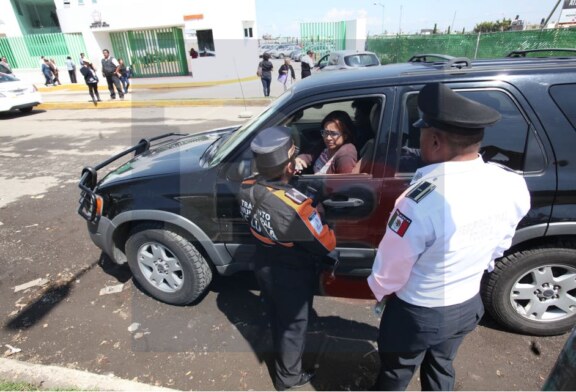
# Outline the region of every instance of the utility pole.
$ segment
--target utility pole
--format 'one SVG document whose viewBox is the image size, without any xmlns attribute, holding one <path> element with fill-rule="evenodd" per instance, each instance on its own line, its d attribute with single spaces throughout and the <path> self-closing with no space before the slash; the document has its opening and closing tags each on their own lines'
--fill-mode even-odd
<svg viewBox="0 0 576 392">
<path fill-rule="evenodd" d="M 385 5 L 380 2 L 374 2 L 373 5 L 381 6 L 382 8 L 382 34 L 384 37 L 384 32 L 385 32 L 384 28 L 385 20 Z"/>
<path fill-rule="evenodd" d="M 547 26 L 549 21 L 556 10 L 558 6 L 561 2 L 563 0 L 558 0 L 552 11 L 550 13 L 548 17 L 543 24 L 541 28 L 542 31 L 546 26 Z"/>
</svg>

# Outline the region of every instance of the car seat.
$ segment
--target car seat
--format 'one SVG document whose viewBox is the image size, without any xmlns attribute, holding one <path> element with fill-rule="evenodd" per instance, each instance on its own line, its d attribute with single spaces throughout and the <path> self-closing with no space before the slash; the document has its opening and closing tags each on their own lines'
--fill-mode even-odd
<svg viewBox="0 0 576 392">
<path fill-rule="evenodd" d="M 366 142 L 362 148 L 359 153 L 357 162 L 351 173 L 356 174 L 363 173 L 367 173 L 369 166 L 370 160 L 374 152 L 375 142 L 375 136 Z M 370 112 L 370 122 L 373 133 L 377 135 L 379 126 L 380 104 L 375 104 L 372 108 Z"/>
</svg>

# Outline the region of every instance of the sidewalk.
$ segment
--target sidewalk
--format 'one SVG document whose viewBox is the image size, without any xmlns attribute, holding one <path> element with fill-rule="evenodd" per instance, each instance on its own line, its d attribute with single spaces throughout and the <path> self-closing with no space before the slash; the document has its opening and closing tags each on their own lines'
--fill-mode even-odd
<svg viewBox="0 0 576 392">
<path fill-rule="evenodd" d="M 43 110 L 70 109 L 101 109 L 106 108 L 188 106 L 266 106 L 275 98 L 283 93 L 283 86 L 273 78 L 271 85 L 271 94 L 269 98 L 263 97 L 261 80 L 256 76 L 233 80 L 223 80 L 208 82 L 197 82 L 190 76 L 147 78 L 137 78 L 131 79 L 131 85 L 128 92 L 123 100 L 110 98 L 105 79 L 101 78 L 98 86 L 101 100 L 96 107 L 92 102 L 88 93 L 88 88 L 78 73 L 79 80 L 77 84 L 67 83 L 68 73 L 63 73 L 61 77 L 62 85 L 45 87 L 40 73 L 35 70 L 23 70 L 14 73 L 21 79 L 35 84 L 42 95 L 44 103 L 36 108 Z M 274 77 L 283 60 L 273 60 L 274 68 Z M 293 63 L 297 75 L 299 75 L 299 63 Z"/>
<path fill-rule="evenodd" d="M 135 391 L 158 392 L 170 392 L 176 390 L 144 384 L 133 381 L 125 380 L 112 375 L 100 375 L 91 373 L 84 371 L 55 366 L 39 365 L 10 359 L 0 358 L 0 380 L 5 381 L 22 382 L 34 385 L 44 390 L 64 390 L 68 389 L 72 390 L 95 391 Z"/>
</svg>

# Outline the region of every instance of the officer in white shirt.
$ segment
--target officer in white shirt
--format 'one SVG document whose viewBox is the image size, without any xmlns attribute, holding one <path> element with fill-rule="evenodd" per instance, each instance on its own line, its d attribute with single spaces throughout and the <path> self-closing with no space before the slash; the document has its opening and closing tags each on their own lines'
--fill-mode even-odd
<svg viewBox="0 0 576 392">
<path fill-rule="evenodd" d="M 423 115 L 414 125 L 421 129 L 420 152 L 426 166 L 416 172 L 410 187 L 397 199 L 384 236 L 379 247 L 368 283 L 377 300 L 387 302 L 382 315 L 378 343 L 381 367 L 374 390 L 405 390 L 419 365 L 422 390 L 454 390 L 455 373 L 452 364 L 464 336 L 474 329 L 485 311 L 479 293 L 481 279 L 485 270 L 491 270 L 495 259 L 510 247 L 516 226 L 530 208 L 530 196 L 523 177 L 494 164 L 484 162 L 479 153 L 485 127 L 495 124 L 502 116 L 493 109 L 459 95 L 443 84 L 435 83 L 424 86 L 418 97 L 418 105 Z"/>
</svg>

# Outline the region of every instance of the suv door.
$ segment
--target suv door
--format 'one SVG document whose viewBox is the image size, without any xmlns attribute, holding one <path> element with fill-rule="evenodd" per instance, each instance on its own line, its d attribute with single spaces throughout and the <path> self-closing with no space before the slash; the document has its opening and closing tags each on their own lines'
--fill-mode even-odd
<svg viewBox="0 0 576 392">
<path fill-rule="evenodd" d="M 317 200 L 321 201 L 327 221 L 335 231 L 341 256 L 340 272 L 355 275 L 364 275 L 370 270 L 375 254 L 375 250 L 382 236 L 391 209 L 395 199 L 409 182 L 404 179 L 401 186 L 392 186 L 384 185 L 389 172 L 386 168 L 386 158 L 388 154 L 388 128 L 382 128 L 380 124 L 388 124 L 393 113 L 392 106 L 387 104 L 389 97 L 393 97 L 393 89 L 384 88 L 367 91 L 363 95 L 361 91 L 350 92 L 350 96 L 327 94 L 323 97 L 308 97 L 300 102 L 294 102 L 290 107 L 278 108 L 277 119 L 262 125 L 260 129 L 276 125 L 290 126 L 299 136 L 302 149 L 323 142 L 320 133 L 320 122 L 325 115 L 334 110 L 345 110 L 354 118 L 354 109 L 352 103 L 360 99 L 372 99 L 379 102 L 373 111 L 374 138 L 376 147 L 367 154 L 369 162 L 364 173 L 319 175 L 305 174 L 298 177 L 297 187 L 304 192 L 315 192 Z M 254 252 L 249 249 L 254 242 L 247 225 L 240 219 L 239 208 L 235 205 L 231 208 L 226 208 L 226 216 L 219 214 L 221 237 L 226 239 L 227 247 L 237 261 L 249 262 Z M 234 159 L 238 161 L 245 160 L 251 157 L 248 139 Z M 217 197 L 219 206 L 224 202 L 231 204 L 229 197 L 222 199 L 229 191 L 223 192 L 217 191 Z M 221 185 L 231 190 L 231 183 Z"/>
<path fill-rule="evenodd" d="M 484 160 L 500 164 L 523 175 L 532 194 L 532 207 L 529 214 L 519 223 L 516 241 L 520 241 L 523 235 L 538 236 L 544 235 L 551 213 L 554 196 L 556 173 L 553 163 L 552 152 L 538 119 L 524 98 L 515 87 L 508 83 L 495 81 L 489 82 L 448 83 L 448 85 L 460 94 L 494 108 L 501 113 L 503 119 L 493 126 L 486 128 L 481 150 Z M 418 92 L 422 86 L 401 87 L 399 96 L 401 109 L 402 125 L 396 138 L 400 144 L 400 154 L 397 163 L 398 177 L 412 176 L 417 166 L 405 164 L 406 155 L 415 152 L 419 147 L 419 130 L 411 125 L 418 118 L 417 99 Z"/>
</svg>

